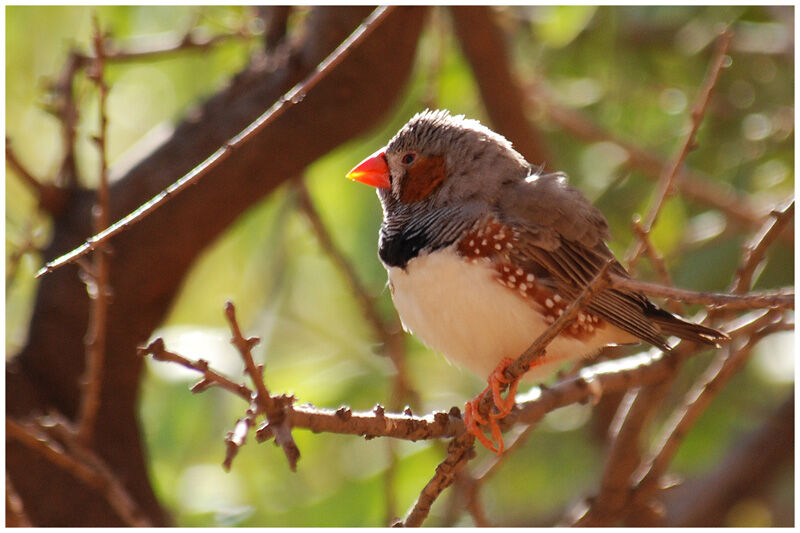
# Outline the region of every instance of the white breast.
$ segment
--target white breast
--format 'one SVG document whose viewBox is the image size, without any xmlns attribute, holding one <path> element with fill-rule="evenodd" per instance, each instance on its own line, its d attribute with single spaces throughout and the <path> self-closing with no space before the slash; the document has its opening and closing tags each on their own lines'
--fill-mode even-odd
<svg viewBox="0 0 800 533">
<path fill-rule="evenodd" d="M 487 258 L 473 263 L 460 257 L 452 247 L 415 258 L 408 263 L 406 269 L 389 267 L 388 272 L 394 302 L 405 328 L 415 334 L 429 347 L 443 354 L 449 361 L 465 367 L 483 377 L 487 377 L 503 357 L 517 358 L 545 330 L 548 325 L 533 303 L 519 296 L 512 290 L 499 284 Z M 539 365 L 525 377 L 529 379 L 545 376 L 565 361 L 589 355 L 600 347 L 613 342 L 607 336 L 613 332 L 599 330 L 589 344 L 567 337 L 557 337 L 547 348 L 547 364 Z"/>
</svg>

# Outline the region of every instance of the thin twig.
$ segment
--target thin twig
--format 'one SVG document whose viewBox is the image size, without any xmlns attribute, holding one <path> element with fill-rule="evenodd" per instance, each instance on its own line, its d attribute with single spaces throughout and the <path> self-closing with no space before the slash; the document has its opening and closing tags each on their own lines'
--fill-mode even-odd
<svg viewBox="0 0 800 533">
<path fill-rule="evenodd" d="M 628 501 L 630 478 L 640 463 L 641 453 L 639 442 L 642 433 L 650 419 L 651 414 L 671 385 L 671 378 L 649 387 L 640 387 L 628 390 L 616 413 L 610 437 L 610 445 L 605 460 L 603 472 L 597 493 L 585 513 L 578 517 L 572 526 L 583 527 L 607 526 L 613 523 L 617 515 Z"/>
<path fill-rule="evenodd" d="M 465 432 L 451 442 L 448 448 L 448 453 L 444 461 L 438 465 L 434 475 L 421 492 L 402 524 L 405 527 L 420 527 L 427 517 L 434 502 L 445 489 L 452 484 L 457 474 L 475 454 L 473 447 L 475 437 L 471 434 Z"/>
<path fill-rule="evenodd" d="M 93 259 L 92 274 L 86 277 L 88 291 L 92 300 L 89 316 L 89 330 L 87 337 L 86 366 L 80 412 L 78 419 L 78 436 L 85 446 L 92 441 L 101 400 L 102 377 L 106 347 L 106 334 L 110 293 L 109 274 L 109 246 L 106 242 L 99 247 Z M 99 132 L 95 138 L 100 160 L 99 183 L 94 211 L 94 232 L 98 233 L 107 228 L 110 222 L 110 204 L 106 147 L 107 120 L 106 107 L 108 88 L 104 80 L 104 59 L 102 47 L 103 37 L 97 18 L 95 16 L 93 41 L 96 57 L 89 77 L 96 83 L 99 93 L 99 113 L 100 117 Z"/>
<path fill-rule="evenodd" d="M 77 126 L 79 115 L 73 92 L 73 83 L 77 74 L 87 63 L 81 59 L 78 52 L 71 50 L 60 74 L 56 81 L 51 84 L 50 91 L 53 99 L 48 110 L 60 121 L 62 128 L 62 138 L 64 155 L 56 183 L 67 190 L 77 186 L 77 174 L 75 148 Z"/>
<path fill-rule="evenodd" d="M 706 76 L 697 97 L 691 109 L 691 126 L 680 149 L 669 166 L 659 180 L 654 202 L 644 221 L 642 229 L 645 235 L 649 234 L 656 222 L 663 206 L 684 163 L 688 154 L 696 148 L 696 135 L 705 115 L 706 110 L 724 64 L 727 50 L 733 35 L 730 30 L 726 28 L 720 35 Z M 626 255 L 626 262 L 631 270 L 634 270 L 644 248 L 641 238 L 636 243 Z"/>
<path fill-rule="evenodd" d="M 274 105 L 236 136 L 227 142 L 198 166 L 137 209 L 102 232 L 87 239 L 84 244 L 46 264 L 36 275 L 39 277 L 74 261 L 92 251 L 100 244 L 108 240 L 161 207 L 171 198 L 183 191 L 241 148 L 251 137 L 257 134 L 283 114 L 290 106 L 301 102 L 306 95 L 311 90 L 346 58 L 355 47 L 359 45 L 379 26 L 392 10 L 391 5 L 378 8 L 338 47 L 304 80 L 293 88 L 277 101 Z"/>
<path fill-rule="evenodd" d="M 579 112 L 565 107 L 557 102 L 538 81 L 529 87 L 528 93 L 533 104 L 553 122 L 575 136 L 588 142 L 610 142 L 624 149 L 628 156 L 626 166 L 638 170 L 651 179 L 658 180 L 663 169 L 667 166 L 668 162 L 640 148 L 634 144 L 619 138 L 596 124 Z M 762 223 L 764 212 L 744 194 L 710 180 L 707 176 L 693 170 L 684 168 L 679 173 L 676 179 L 676 185 L 685 197 L 718 210 L 725 214 L 728 220 L 747 228 L 757 227 Z M 781 238 L 788 243 L 794 243 L 791 235 L 783 234 Z"/>
<path fill-rule="evenodd" d="M 653 296 L 668 298 L 688 304 L 697 304 L 718 307 L 722 307 L 731 310 L 770 308 L 794 309 L 794 288 L 790 287 L 767 291 L 755 291 L 744 294 L 733 294 L 696 291 L 665 286 L 653 283 L 626 278 L 611 274 L 612 285 L 616 288 L 620 288 L 644 293 Z"/>
<path fill-rule="evenodd" d="M 189 30 L 184 34 L 150 35 L 121 42 L 105 39 L 102 44 L 101 52 L 108 62 L 118 63 L 156 59 L 182 52 L 191 51 L 204 51 L 223 43 L 236 39 L 247 40 L 255 37 L 244 24 L 243 26 L 230 33 L 224 33 L 208 37 L 203 37 L 195 30 Z M 78 58 L 84 65 L 94 61 L 99 50 L 95 47 L 95 57 L 77 54 Z"/>
<path fill-rule="evenodd" d="M 672 286 L 673 284 L 670 276 L 663 256 L 655 247 L 650 239 L 650 235 L 641 224 L 641 219 L 638 215 L 634 215 L 632 226 L 634 232 L 642 244 L 644 253 L 648 258 L 656 273 L 661 280 L 662 284 L 668 286 Z M 680 314 L 684 314 L 684 309 L 680 302 L 669 300 L 667 305 L 671 311 Z"/>
<path fill-rule="evenodd" d="M 510 382 L 514 382 L 523 376 L 537 359 L 544 356 L 547 346 L 568 326 L 574 321 L 580 311 L 588 305 L 594 296 L 606 288 L 610 284 L 608 270 L 613 263 L 612 259 L 605 263 L 592 280 L 566 308 L 562 314 L 511 364 L 507 367 L 504 373 L 504 378 Z M 479 413 L 484 415 L 488 412 L 489 404 L 493 401 L 491 391 L 486 391 L 481 401 L 481 408 L 485 405 L 487 410 Z"/>
<path fill-rule="evenodd" d="M 239 449 L 246 443 L 246 439 L 249 432 L 256 422 L 256 414 L 258 410 L 257 405 L 251 403 L 244 416 L 237 421 L 233 431 L 227 433 L 225 440 L 226 446 L 226 454 L 223 463 L 223 467 L 226 471 L 230 471 L 233 460 L 238 453 Z"/>
<path fill-rule="evenodd" d="M 767 220 L 751 241 L 745 245 L 742 262 L 737 270 L 735 279 L 730 292 L 739 293 L 744 293 L 750 290 L 755 270 L 762 261 L 768 250 L 787 226 L 793 220 L 795 203 L 793 199 L 784 209 L 772 211 Z"/>
<path fill-rule="evenodd" d="M 290 427 L 287 423 L 287 411 L 291 410 L 292 397 L 273 398 L 269 393 L 264 382 L 262 371 L 257 367 L 252 357 L 251 350 L 260 340 L 256 337 L 247 338 L 243 337 L 235 316 L 235 307 L 232 302 L 227 302 L 225 308 L 225 314 L 233 335 L 231 341 L 239 352 L 244 362 L 246 371 L 254 385 L 256 390 L 253 402 L 257 407 L 259 412 L 263 412 L 266 416 L 268 423 L 277 443 L 282 449 L 287 458 L 291 470 L 296 472 L 296 464 L 300 457 L 300 452 L 292 436 Z"/>
<path fill-rule="evenodd" d="M 252 390 L 242 384 L 238 384 L 210 368 L 208 362 L 202 359 L 196 360 L 191 360 L 172 352 L 166 351 L 163 338 L 155 338 L 148 346 L 139 348 L 138 355 L 142 356 L 150 354 L 156 361 L 172 362 L 203 374 L 203 379 L 192 387 L 192 392 L 198 393 L 206 390 L 212 386 L 218 386 L 238 396 L 248 402 L 252 399 Z"/>
</svg>

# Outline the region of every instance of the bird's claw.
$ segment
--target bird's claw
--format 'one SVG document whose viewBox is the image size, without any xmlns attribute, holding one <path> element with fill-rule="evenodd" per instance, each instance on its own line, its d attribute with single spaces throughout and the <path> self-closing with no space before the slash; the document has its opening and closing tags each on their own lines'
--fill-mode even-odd
<svg viewBox="0 0 800 533">
<path fill-rule="evenodd" d="M 499 425 L 497 421 L 509 415 L 515 404 L 515 397 L 518 385 L 518 380 L 511 381 L 504 377 L 504 372 L 515 360 L 511 358 L 504 358 L 489 376 L 487 388 L 472 400 L 466 403 L 465 408 L 464 422 L 468 432 L 475 436 L 484 446 L 500 456 L 504 450 L 504 443 Z M 479 408 L 481 399 L 488 390 L 492 390 L 492 398 L 496 411 L 490 412 L 487 419 L 480 415 Z M 481 426 L 488 426 L 490 430 L 492 440 L 487 439 Z M 502 389 L 504 385 L 509 385 L 506 398 L 502 398 Z M 496 447 L 493 441 L 497 442 Z"/>
</svg>

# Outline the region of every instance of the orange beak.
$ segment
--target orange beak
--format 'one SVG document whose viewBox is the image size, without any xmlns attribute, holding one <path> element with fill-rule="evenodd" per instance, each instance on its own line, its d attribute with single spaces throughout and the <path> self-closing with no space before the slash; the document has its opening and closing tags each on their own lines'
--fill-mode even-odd
<svg viewBox="0 0 800 533">
<path fill-rule="evenodd" d="M 384 149 L 382 148 L 377 151 L 365 159 L 349 172 L 346 175 L 347 178 L 368 185 L 381 188 L 388 188 L 391 186 L 390 179 L 390 175 L 385 155 Z"/>
</svg>

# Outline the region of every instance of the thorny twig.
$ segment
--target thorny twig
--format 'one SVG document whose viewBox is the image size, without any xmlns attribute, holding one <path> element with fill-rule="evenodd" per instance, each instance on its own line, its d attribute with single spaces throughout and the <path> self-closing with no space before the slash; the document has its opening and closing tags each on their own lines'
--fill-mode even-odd
<svg viewBox="0 0 800 533">
<path fill-rule="evenodd" d="M 499 421 L 501 428 L 507 429 L 519 423 L 531 424 L 539 421 L 549 412 L 566 405 L 588 401 L 600 391 L 611 393 L 659 382 L 672 373 L 672 364 L 658 349 L 616 360 L 603 362 L 584 368 L 577 375 L 566 378 L 545 389 L 535 388 L 525 395 L 519 397 L 519 402 L 509 416 Z M 436 412 L 422 417 L 407 413 L 386 413 L 381 406 L 370 412 L 355 412 L 345 407 L 335 410 L 319 408 L 309 404 L 294 405 L 286 414 L 290 427 L 308 429 L 314 432 L 326 432 L 374 437 L 390 437 L 413 441 L 453 437 L 464 433 L 463 421 L 453 413 Z M 208 383 L 195 392 L 208 389 L 208 384 L 219 386 L 250 402 L 252 391 L 244 385 L 239 385 L 208 367 L 206 361 L 193 361 L 165 350 L 161 339 L 156 339 L 147 347 L 140 350 L 140 354 L 152 354 L 156 360 L 174 362 L 203 374 L 202 383 Z M 751 335 L 770 325 L 773 319 L 765 318 L 765 314 L 754 313 L 729 330 L 731 336 Z M 256 431 L 257 441 L 262 442 L 272 437 L 271 427 L 265 426 Z"/>
<path fill-rule="evenodd" d="M 344 41 L 306 78 L 283 96 L 268 110 L 236 136 L 227 142 L 198 166 L 143 205 L 114 224 L 104 231 L 87 239 L 84 244 L 46 264 L 37 274 L 38 277 L 79 259 L 116 235 L 161 207 L 170 199 L 190 186 L 227 158 L 236 153 L 250 137 L 257 134 L 283 114 L 290 106 L 297 103 L 348 56 L 353 48 L 357 46 L 379 26 L 392 10 L 391 5 L 378 8 Z"/>
<path fill-rule="evenodd" d="M 92 299 L 87 337 L 86 366 L 80 412 L 78 420 L 78 432 L 80 440 L 87 446 L 92 440 L 99 408 L 106 346 L 106 333 L 110 296 L 109 269 L 109 245 L 105 243 L 98 248 L 99 253 L 94 256 L 91 272 L 84 274 L 89 294 Z M 104 80 L 104 59 L 102 47 L 103 37 L 97 18 L 95 18 L 93 42 L 96 56 L 89 75 L 97 86 L 99 94 L 99 113 L 100 117 L 99 132 L 95 138 L 100 160 L 99 181 L 94 211 L 94 230 L 97 234 L 109 226 L 110 219 L 110 206 L 106 144 L 107 123 L 106 106 L 108 87 Z"/>
<path fill-rule="evenodd" d="M 727 50 L 733 35 L 734 34 L 727 28 L 719 37 L 716 48 L 704 81 L 697 97 L 691 109 L 691 126 L 681 147 L 671 163 L 659 179 L 654 203 L 644 220 L 642 229 L 644 235 L 648 235 L 655 224 L 662 208 L 667 198 L 671 193 L 673 184 L 689 153 L 696 148 L 695 138 L 703 119 L 712 94 L 724 64 Z M 645 247 L 644 243 L 640 238 L 626 255 L 626 263 L 631 271 L 635 270 L 636 265 Z"/>
<path fill-rule="evenodd" d="M 271 430 L 276 442 L 282 449 L 287 458 L 291 470 L 295 472 L 297 462 L 300 457 L 300 452 L 292 436 L 290 426 L 287 421 L 286 412 L 290 409 L 293 398 L 289 397 L 274 397 L 270 395 L 265 385 L 261 369 L 256 366 L 251 353 L 251 348 L 261 340 L 256 337 L 244 338 L 237 322 L 233 303 L 227 302 L 225 308 L 225 314 L 230 326 L 233 336 L 231 341 L 239 352 L 245 364 L 245 370 L 255 387 L 255 394 L 252 401 L 257 409 L 256 413 L 265 413 L 267 420 L 267 425 Z"/>
<path fill-rule="evenodd" d="M 203 392 L 212 386 L 217 386 L 230 392 L 248 402 L 251 400 L 252 392 L 249 388 L 242 384 L 238 384 L 210 368 L 208 361 L 201 359 L 194 361 L 172 352 L 167 351 L 162 338 L 156 338 L 146 347 L 139 348 L 138 356 L 151 355 L 154 360 L 175 363 L 202 374 L 203 378 L 190 389 L 195 393 Z"/>
<path fill-rule="evenodd" d="M 235 425 L 233 431 L 227 433 L 225 438 L 226 448 L 226 454 L 223 463 L 223 467 L 226 471 L 230 471 L 233 461 L 239 450 L 246 442 L 247 436 L 250 430 L 256 422 L 256 415 L 259 407 L 253 402 L 247 410 L 244 417 L 240 418 Z"/>
</svg>

